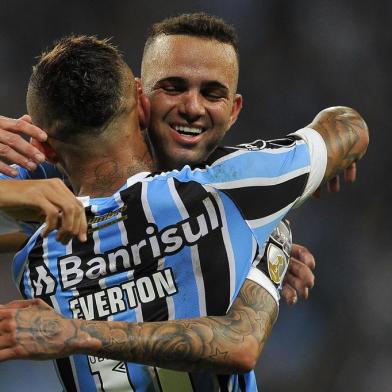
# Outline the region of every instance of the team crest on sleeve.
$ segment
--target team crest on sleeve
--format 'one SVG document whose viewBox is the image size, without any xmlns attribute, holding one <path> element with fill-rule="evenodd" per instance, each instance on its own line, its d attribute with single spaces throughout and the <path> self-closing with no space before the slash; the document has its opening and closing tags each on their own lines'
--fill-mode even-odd
<svg viewBox="0 0 392 392">
<path fill-rule="evenodd" d="M 289 264 L 292 242 L 292 236 L 290 227 L 288 221 L 281 221 L 271 234 L 267 243 L 260 267 L 270 278 L 276 286 L 280 287 L 287 270 Z"/>
<path fill-rule="evenodd" d="M 268 270 L 270 278 L 274 283 L 279 285 L 282 281 L 288 266 L 288 258 L 281 248 L 270 242 L 266 250 L 267 254 L 268 265 Z"/>
</svg>

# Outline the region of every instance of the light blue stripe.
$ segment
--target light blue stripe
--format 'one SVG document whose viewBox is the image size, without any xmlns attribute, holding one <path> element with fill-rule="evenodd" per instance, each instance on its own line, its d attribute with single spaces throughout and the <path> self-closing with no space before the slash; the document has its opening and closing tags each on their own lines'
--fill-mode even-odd
<svg viewBox="0 0 392 392">
<path fill-rule="evenodd" d="M 15 179 L 19 180 L 30 179 L 42 179 L 57 178 L 64 179 L 64 175 L 56 168 L 56 166 L 48 162 L 44 162 L 44 163 L 37 165 L 37 169 L 34 171 L 30 171 L 18 165 L 12 165 L 12 167 L 18 171 L 17 177 L 11 177 L 0 173 L 0 180 L 5 179 Z"/>
<path fill-rule="evenodd" d="M 195 181 L 204 184 L 221 183 L 252 178 L 273 178 L 284 175 L 296 170 L 309 166 L 310 162 L 309 150 L 307 144 L 300 144 L 291 149 L 281 153 L 268 153 L 268 151 L 251 151 L 226 159 L 221 163 L 202 169 L 191 170 L 190 166 L 185 166 L 182 170 L 159 175 L 155 177 L 159 180 L 169 177 L 174 177 L 184 182 Z"/>
<path fill-rule="evenodd" d="M 21 272 L 21 269 L 23 269 L 25 265 L 25 263 L 29 253 L 34 246 L 40 234 L 40 231 L 37 231 L 29 240 L 27 244 L 17 253 L 15 255 L 13 259 L 12 266 L 12 275 L 14 283 L 17 284 L 16 280 Z"/>
<path fill-rule="evenodd" d="M 76 355 L 72 356 L 74 360 L 77 378 L 80 389 L 81 392 L 95 392 L 98 390 L 95 383 L 93 376 L 91 373 L 90 368 L 88 361 L 88 356 L 84 355 Z M 98 384 L 99 386 L 99 381 Z"/>
<path fill-rule="evenodd" d="M 173 268 L 172 269 L 177 286 L 181 287 L 180 292 L 172 296 L 174 304 L 176 318 L 180 318 L 196 316 L 200 314 L 197 286 L 193 270 L 191 251 L 189 247 L 185 246 L 181 251 L 171 256 L 166 256 L 164 266 Z M 154 219 L 157 225 L 159 230 L 183 220 L 172 196 L 167 182 L 159 182 L 158 181 L 148 183 L 147 194 L 147 199 Z"/>
<path fill-rule="evenodd" d="M 130 376 L 131 381 L 134 387 L 137 392 L 155 392 L 156 390 L 154 387 L 152 379 L 149 370 L 147 366 L 133 363 L 127 363 L 128 373 Z"/>
</svg>

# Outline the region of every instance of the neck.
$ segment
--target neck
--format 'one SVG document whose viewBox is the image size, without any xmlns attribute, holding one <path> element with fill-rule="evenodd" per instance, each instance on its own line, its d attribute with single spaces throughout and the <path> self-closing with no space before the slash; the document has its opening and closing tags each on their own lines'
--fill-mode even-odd
<svg viewBox="0 0 392 392">
<path fill-rule="evenodd" d="M 120 188 L 126 181 L 129 177 L 143 171 L 153 171 L 154 167 L 150 152 L 147 146 L 142 139 L 135 143 L 136 141 L 124 140 L 111 149 L 107 146 L 101 151 L 96 149 L 92 152 L 83 153 L 82 157 L 75 158 L 74 154 L 62 159 L 61 163 L 70 179 L 71 184 L 75 194 L 79 196 L 101 197 L 110 196 Z"/>
</svg>

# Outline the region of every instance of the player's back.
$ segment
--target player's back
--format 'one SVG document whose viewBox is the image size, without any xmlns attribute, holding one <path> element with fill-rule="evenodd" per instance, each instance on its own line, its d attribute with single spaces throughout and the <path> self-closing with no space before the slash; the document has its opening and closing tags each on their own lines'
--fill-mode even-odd
<svg viewBox="0 0 392 392">
<path fill-rule="evenodd" d="M 249 271 L 256 249 L 255 241 L 251 231 L 232 201 L 224 194 L 193 181 L 181 181 L 181 176 L 161 176 L 155 180 L 145 174 L 130 177 L 127 185 L 110 198 L 84 199 L 89 225 L 89 234 L 87 244 L 72 240 L 66 247 L 55 240 L 55 233 L 42 240 L 38 231 L 15 259 L 13 272 L 24 298 L 40 297 L 67 317 L 84 319 L 134 321 L 153 321 L 225 314 L 231 302 L 236 296 Z M 67 377 L 67 371 L 60 372 L 65 380 L 73 378 L 83 385 L 82 390 L 94 390 L 97 379 L 93 374 L 99 374 L 100 383 L 105 384 L 105 375 L 117 376 L 122 384 L 126 377 L 137 390 L 142 390 L 150 383 L 156 383 L 158 370 L 141 366 L 79 355 L 71 358 L 68 366 L 64 365 L 65 360 L 59 360 L 59 368 L 78 373 L 76 377 Z M 118 365 L 124 373 L 113 373 L 112 369 Z M 207 379 L 198 377 L 205 385 Z M 164 371 L 164 377 L 171 373 Z"/>
</svg>

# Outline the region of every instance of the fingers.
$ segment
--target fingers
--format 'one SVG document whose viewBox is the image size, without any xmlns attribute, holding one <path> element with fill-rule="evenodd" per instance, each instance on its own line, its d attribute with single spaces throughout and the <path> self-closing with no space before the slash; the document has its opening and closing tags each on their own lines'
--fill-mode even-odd
<svg viewBox="0 0 392 392">
<path fill-rule="evenodd" d="M 357 172 L 356 163 L 354 162 L 344 170 L 344 180 L 349 183 L 351 183 L 355 181 Z"/>
<path fill-rule="evenodd" d="M 37 164 L 42 163 L 45 159 L 44 155 L 36 148 L 20 135 L 25 135 L 34 138 L 40 141 L 45 141 L 47 137 L 46 133 L 39 128 L 31 124 L 31 118 L 26 115 L 18 119 L 12 119 L 0 116 L 0 157 L 4 158 L 29 170 L 35 170 Z M 9 165 L 4 164 L 0 166 L 1 172 L 7 175 L 16 176 Z"/>
<path fill-rule="evenodd" d="M 87 223 L 84 208 L 82 204 L 60 180 L 50 180 L 53 189 L 48 189 L 46 193 L 46 200 L 42 200 L 41 205 L 46 217 L 46 226 L 42 233 L 43 237 L 47 236 L 52 230 L 58 229 L 56 239 L 62 243 L 67 244 L 73 236 L 78 236 L 79 240 L 83 242 L 87 240 Z"/>
<path fill-rule="evenodd" d="M 340 191 L 340 179 L 338 175 L 327 182 L 327 191 L 331 193 L 336 193 Z"/>
<path fill-rule="evenodd" d="M 312 270 L 314 270 L 316 265 L 316 262 L 314 257 L 312 253 L 304 246 L 297 244 L 293 243 L 292 245 L 290 257 L 294 258 L 303 263 Z"/>
<path fill-rule="evenodd" d="M 26 308 L 37 303 L 37 301 L 35 300 L 14 300 L 7 303 L 6 304 L 0 305 L 0 309 L 5 308 L 9 309 L 10 308 L 15 309 L 19 309 Z"/>
<path fill-rule="evenodd" d="M 16 169 L 9 165 L 4 162 L 0 161 L 0 173 L 11 177 L 15 177 L 18 175 L 18 171 Z"/>
<path fill-rule="evenodd" d="M 314 275 L 309 267 L 297 260 L 292 258 L 290 262 L 289 269 L 285 276 L 284 283 L 290 285 L 296 292 L 298 296 L 307 299 L 309 294 L 309 290 L 314 286 Z"/>
<path fill-rule="evenodd" d="M 296 304 L 298 300 L 298 298 L 296 290 L 287 283 L 285 283 L 283 284 L 282 293 L 282 297 L 285 298 L 287 304 L 291 306 Z"/>
<path fill-rule="evenodd" d="M 314 192 L 312 196 L 317 199 L 319 199 L 321 196 L 322 191 L 322 187 L 321 186 L 317 188 L 315 192 Z"/>
<path fill-rule="evenodd" d="M 357 171 L 356 164 L 354 161 L 352 164 L 347 167 L 344 171 L 344 181 L 348 183 L 352 183 L 356 181 Z M 327 185 L 327 191 L 331 193 L 335 193 L 339 192 L 341 188 L 340 183 L 340 178 L 341 177 L 337 176 L 327 182 L 326 187 Z M 320 198 L 322 188 L 320 187 L 314 192 L 313 196 L 316 198 Z"/>
</svg>

